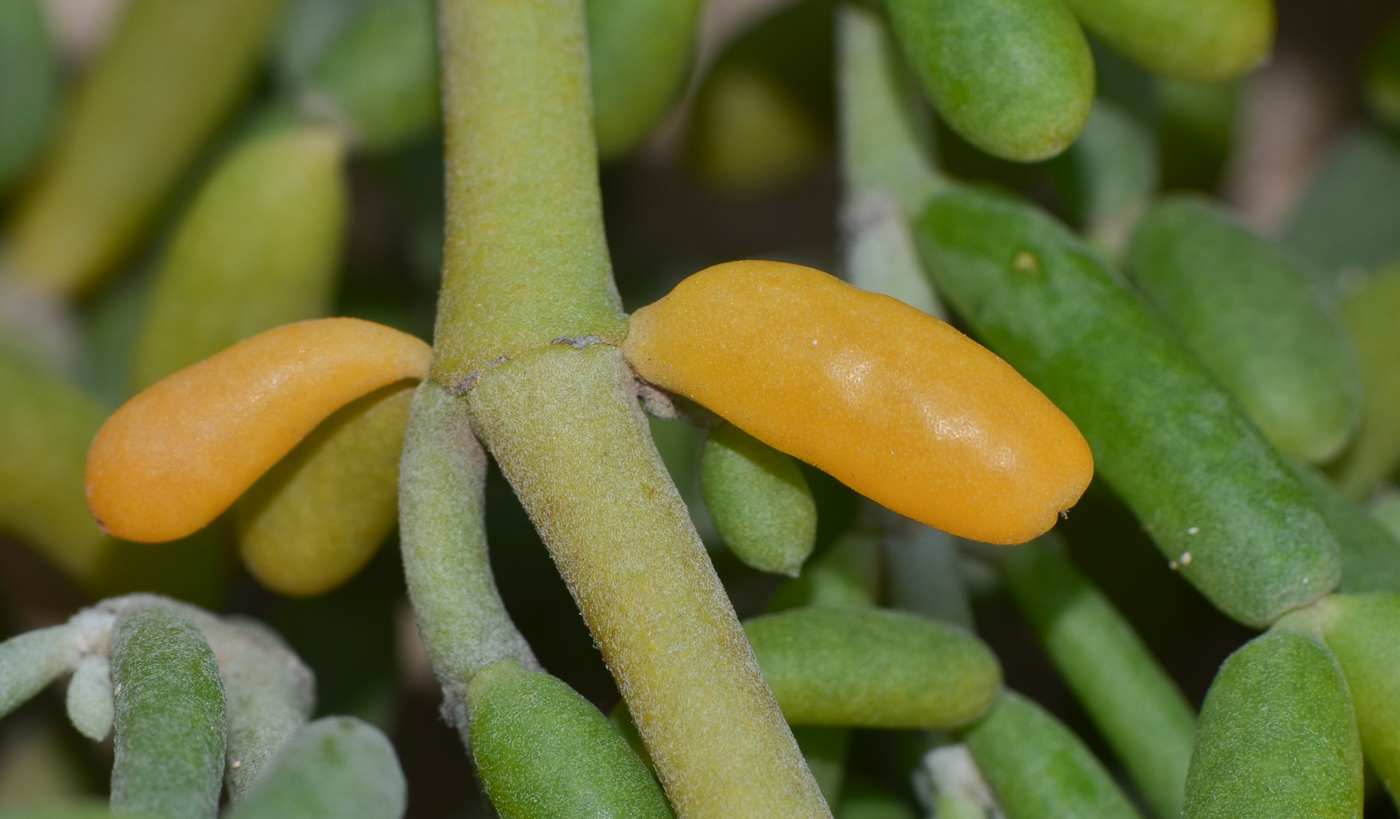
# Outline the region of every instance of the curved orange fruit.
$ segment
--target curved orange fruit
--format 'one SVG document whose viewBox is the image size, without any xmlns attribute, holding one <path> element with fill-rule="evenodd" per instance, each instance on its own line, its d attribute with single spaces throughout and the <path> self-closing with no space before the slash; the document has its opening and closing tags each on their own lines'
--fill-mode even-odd
<svg viewBox="0 0 1400 819">
<path fill-rule="evenodd" d="M 152 385 L 119 408 L 99 430 L 88 453 L 86 480 L 88 506 L 104 530 L 123 539 L 146 542 L 173 540 L 196 531 L 211 522 L 324 419 L 349 402 L 395 381 L 426 378 L 432 354 L 429 345 L 400 331 L 358 319 L 336 318 L 293 323 L 258 334 Z"/>
<path fill-rule="evenodd" d="M 889 297 L 865 292 L 814 269 L 778 262 L 744 261 L 710 267 L 684 280 L 666 297 L 635 312 L 622 350 L 641 378 L 696 401 L 762 441 L 826 471 L 860 493 L 905 516 L 969 539 L 1006 544 L 1028 541 L 1051 528 L 1059 514 L 1079 500 L 1094 473 L 1091 450 L 1071 420 L 1008 364 L 946 323 Z"/>
</svg>

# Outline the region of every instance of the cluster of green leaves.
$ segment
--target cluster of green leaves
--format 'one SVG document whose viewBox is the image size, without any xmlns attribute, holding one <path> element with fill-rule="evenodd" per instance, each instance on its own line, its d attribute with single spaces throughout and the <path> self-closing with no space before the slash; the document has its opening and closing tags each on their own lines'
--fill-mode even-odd
<svg viewBox="0 0 1400 819">
<path fill-rule="evenodd" d="M 1262 633 L 1231 655 L 1210 687 L 1199 718 L 1132 622 L 1074 562 L 1083 529 L 994 555 L 858 502 L 830 479 L 678 398 L 640 390 L 648 409 L 693 427 L 646 422 L 618 345 L 628 331 L 603 229 L 596 164 L 634 153 L 682 95 L 692 67 L 699 0 L 441 0 L 214 0 L 136 0 L 91 74 L 67 91 L 34 0 L 0 0 L 0 194 L 25 186 L 7 217 L 0 318 L 0 452 L 0 529 L 27 542 L 93 596 L 152 590 L 217 607 L 227 587 L 230 543 L 258 581 L 285 595 L 320 595 L 354 577 L 399 524 L 404 581 L 445 707 L 501 816 L 912 816 L 911 770 L 939 817 L 1134 817 L 1142 804 L 1156 817 L 1361 815 L 1364 760 L 1400 794 L 1400 530 L 1366 508 L 1400 463 L 1399 147 L 1395 143 L 1396 34 L 1375 50 L 1366 88 L 1377 121 L 1342 140 L 1279 243 L 1261 238 L 1208 198 L 1162 191 L 1213 186 L 1228 148 L 1235 79 L 1267 57 L 1275 21 L 1269 0 L 1161 3 L 1138 0 L 895 0 L 863 5 L 807 0 L 757 23 L 704 65 L 684 129 L 696 177 L 733 197 L 778 189 L 840 147 L 847 279 L 959 322 L 1041 389 L 1081 428 L 1099 465 L 1098 503 L 1130 512 L 1172 568 L 1223 614 Z M 0 643 L 0 715 L 67 673 L 70 721 L 94 740 L 116 731 L 110 810 L 159 818 L 214 817 L 226 788 L 229 817 L 401 817 L 406 797 L 397 759 L 380 730 L 350 717 L 312 721 L 307 669 L 266 631 L 159 598 L 113 598 L 61 625 Z M 441 265 L 433 378 L 375 392 L 330 417 L 220 521 L 175 545 L 141 546 L 106 536 L 87 515 L 81 490 L 86 445 L 112 406 L 169 374 L 274 325 L 346 311 L 428 335 Z M 625 700 L 609 719 L 552 669 L 555 624 L 578 619 L 561 606 L 535 627 L 507 612 L 513 593 L 487 549 L 488 452 L 538 529 Z M 1110 766 L 1053 714 L 1005 686 L 996 653 L 971 631 L 969 577 L 980 566 L 991 589 L 1009 593 L 1111 754 Z M 387 283 L 341 258 L 351 216 L 350 161 L 409 198 L 409 276 Z M 371 618 L 386 632 L 397 590 L 374 597 L 358 580 L 332 596 L 367 621 L 311 600 L 301 619 L 352 634 Z M 740 621 L 711 560 L 731 579 L 787 574 L 761 613 Z M 851 750 L 873 731 L 899 731 L 906 757 L 878 771 Z M 366 667 L 386 668 L 356 646 L 325 664 L 323 700 Z M 1048 181 L 1059 219 L 1019 195 Z M 244 104 L 264 63 L 275 81 Z M 343 700 L 371 716 L 363 688 Z"/>
</svg>

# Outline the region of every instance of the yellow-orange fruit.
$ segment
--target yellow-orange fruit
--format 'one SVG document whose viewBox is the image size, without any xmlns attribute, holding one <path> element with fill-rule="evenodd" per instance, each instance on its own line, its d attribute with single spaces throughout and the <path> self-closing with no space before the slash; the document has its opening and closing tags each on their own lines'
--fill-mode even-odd
<svg viewBox="0 0 1400 819">
<path fill-rule="evenodd" d="M 1094 474 L 1091 450 L 1073 423 L 1038 390 L 1001 359 L 945 323 L 889 297 L 862 291 L 820 271 L 783 262 L 743 261 L 714 266 L 685 279 L 666 297 L 635 312 L 622 350 L 641 378 L 697 401 L 765 443 L 820 468 L 895 512 L 968 539 L 1007 544 L 1028 541 L 1052 527 L 1059 513 L 1076 503 Z"/>
<path fill-rule="evenodd" d="M 86 480 L 88 506 L 104 531 L 129 540 L 147 542 L 173 541 L 210 523 L 324 419 L 349 402 L 395 381 L 426 378 L 432 349 L 419 339 L 387 327 L 358 319 L 334 318 L 293 323 L 258 334 L 152 385 L 117 410 L 99 430 L 88 453 Z"/>
</svg>

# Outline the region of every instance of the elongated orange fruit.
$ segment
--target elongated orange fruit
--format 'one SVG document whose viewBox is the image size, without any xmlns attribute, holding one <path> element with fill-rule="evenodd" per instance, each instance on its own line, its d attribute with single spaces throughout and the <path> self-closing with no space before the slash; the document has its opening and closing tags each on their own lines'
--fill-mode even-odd
<svg viewBox="0 0 1400 819">
<path fill-rule="evenodd" d="M 1094 471 L 1091 450 L 1073 423 L 1038 390 L 1001 359 L 944 322 L 889 297 L 862 291 L 818 270 L 785 263 L 746 260 L 711 267 L 684 280 L 668 296 L 635 312 L 622 350 L 639 377 L 698 402 L 760 440 L 828 472 L 858 492 L 907 517 L 968 539 L 1005 544 L 1024 542 L 1044 533 L 1085 491 Z"/>
<path fill-rule="evenodd" d="M 431 359 L 431 347 L 413 336 L 370 322 L 345 317 L 289 324 L 258 334 L 154 384 L 118 409 L 99 430 L 87 455 L 86 482 L 88 505 L 102 529 L 113 535 L 133 541 L 157 542 L 181 538 L 207 525 L 329 415 L 349 402 L 400 379 L 425 379 Z"/>
</svg>

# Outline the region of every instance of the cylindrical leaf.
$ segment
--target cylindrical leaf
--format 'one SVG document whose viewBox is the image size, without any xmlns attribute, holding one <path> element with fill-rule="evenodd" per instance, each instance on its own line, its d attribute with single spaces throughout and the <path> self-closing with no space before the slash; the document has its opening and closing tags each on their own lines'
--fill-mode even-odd
<svg viewBox="0 0 1400 819">
<path fill-rule="evenodd" d="M 1359 355 L 1364 389 L 1362 421 L 1354 442 L 1335 469 L 1338 482 L 1345 493 L 1354 500 L 1365 499 L 1400 463 L 1400 323 L 1393 320 L 1400 311 L 1400 264 L 1368 274 L 1348 296 L 1341 307 L 1347 332 Z"/>
<path fill-rule="evenodd" d="M 1135 227 L 1128 256 L 1128 272 L 1164 321 L 1177 332 L 1185 345 L 1232 394 L 1282 453 L 1310 462 L 1328 462 L 1348 443 L 1361 415 L 1361 381 L 1356 358 L 1339 323 L 1323 309 L 1304 273 L 1279 249 L 1243 226 L 1224 210 L 1198 197 L 1171 197 L 1156 205 Z"/>
<path fill-rule="evenodd" d="M 217 661 L 199 630 L 186 619 L 161 605 L 137 605 L 119 616 L 112 634 L 112 678 L 116 700 L 115 753 L 111 789 L 111 807 L 117 813 L 146 812 L 162 819 L 212 819 L 216 816 L 223 779 L 227 727 L 224 694 Z"/>
<path fill-rule="evenodd" d="M 816 169 L 828 152 L 832 119 L 832 24 L 834 0 L 790 4 L 771 14 L 727 46 L 711 66 L 695 96 L 688 121 L 687 152 L 695 174 L 711 187 L 730 196 L 751 196 L 782 189 Z"/>
<path fill-rule="evenodd" d="M 358 144 L 373 151 L 390 150 L 431 132 L 439 123 L 439 75 L 435 8 L 432 0 L 380 0 L 369 5 L 325 53 L 313 71 L 300 102 L 303 113 L 347 127 Z"/>
<path fill-rule="evenodd" d="M 763 571 L 796 576 L 815 545 L 817 509 L 810 488 L 799 467 L 791 457 L 764 444 L 731 424 L 725 423 L 711 432 L 701 458 L 701 487 L 706 506 L 722 539 L 746 564 Z"/>
<path fill-rule="evenodd" d="M 1142 792 L 1153 812 L 1161 819 L 1179 818 L 1195 732 L 1195 717 L 1188 702 L 1121 614 L 1067 559 L 1043 545 L 1032 544 L 1009 556 L 1002 566 L 1007 585 L 1032 624 L 1051 659 Z"/>
<path fill-rule="evenodd" d="M 217 639 L 212 646 L 221 656 L 221 674 L 228 706 L 228 732 L 225 777 L 230 801 L 238 802 L 247 788 L 263 776 L 271 760 L 310 717 L 315 704 L 315 682 L 310 672 L 276 634 L 256 623 L 240 623 L 231 628 L 225 627 L 228 648 Z"/>
<path fill-rule="evenodd" d="M 54 375 L 21 362 L 0 349 L 0 451 L 6 454 L 0 458 L 0 529 L 19 538 L 95 597 L 129 592 L 135 589 L 160 592 L 215 606 L 222 592 L 225 572 L 222 533 L 212 528 L 187 539 L 166 545 L 135 544 L 103 535 L 87 508 L 83 487 L 83 468 L 87 449 L 106 412 L 88 395 Z"/>
<path fill-rule="evenodd" d="M 66 294 L 81 291 L 132 251 L 169 192 L 251 82 L 265 40 L 283 4 L 282 0 L 140 0 L 131 4 L 101 60 L 86 77 L 68 109 L 48 161 L 26 198 L 19 204 L 9 227 L 16 272 L 52 291 Z"/>
<path fill-rule="evenodd" d="M 1152 70 L 1190 81 L 1221 81 L 1230 79 L 1259 65 L 1269 56 L 1276 21 L 1273 0 L 1065 0 L 1084 25 L 1110 45 Z"/>
<path fill-rule="evenodd" d="M 82 488 L 86 450 L 106 414 L 97 402 L 77 388 L 52 375 L 17 360 L 0 349 L 0 449 L 6 455 L 0 459 L 0 529 L 27 542 L 66 574 L 86 585 L 95 582 L 105 547 L 103 536 L 88 514 Z"/>
<path fill-rule="evenodd" d="M 1394 18 L 1376 42 L 1368 59 L 1365 80 L 1366 101 L 1375 117 L 1392 128 L 1400 127 L 1400 17 Z"/>
<path fill-rule="evenodd" d="M 251 139 L 225 158 L 202 187 L 176 229 L 155 276 L 131 367 L 136 392 L 173 373 L 214 355 L 240 341 L 280 325 L 320 317 L 329 312 L 348 206 L 348 192 L 343 170 L 344 142 L 338 134 L 327 128 L 306 126 Z"/>
<path fill-rule="evenodd" d="M 1294 467 L 1303 485 L 1310 493 L 1339 545 L 1342 564 L 1342 577 L 1337 591 L 1349 594 L 1382 591 L 1400 591 L 1400 540 L 1380 521 L 1368 514 L 1350 500 L 1324 475 L 1302 463 L 1295 463 Z"/>
<path fill-rule="evenodd" d="M 1147 206 L 1159 183 L 1159 151 L 1155 136 L 1148 127 L 1123 108 L 1101 99 L 1096 102 L 1083 132 L 1073 145 L 1051 162 L 1048 167 L 1060 197 L 1073 220 L 1088 236 L 1101 242 L 1116 254 L 1126 245 L 1130 228 Z"/>
<path fill-rule="evenodd" d="M 0 84 L 0 194 L 5 193 L 13 181 L 22 173 L 41 145 L 57 107 L 60 79 L 55 51 L 45 24 L 40 0 L 4 0 L 0 5 L 0 76 L 5 78 Z"/>
<path fill-rule="evenodd" d="M 1233 400 L 1155 317 L 1073 236 L 1035 207 L 994 193 L 965 189 L 936 197 L 916 227 L 927 270 L 952 305 L 988 345 L 1035 384 L 1077 424 L 1091 445 L 1099 474 L 1131 508 L 1163 554 L 1221 610 L 1244 623 L 1262 627 L 1289 610 L 1317 599 L 1337 585 L 1341 569 L 1337 547 L 1321 516 L 1287 464 Z"/>
<path fill-rule="evenodd" d="M 1341 667 L 1321 641 L 1305 633 L 1276 629 L 1246 644 L 1228 658 L 1212 684 L 1202 708 L 1196 742 L 1187 779 L 1184 818 L 1193 819 L 1274 819 L 1287 816 L 1351 819 L 1361 816 L 1363 791 L 1362 758 L 1356 720 Z"/>
<path fill-rule="evenodd" d="M 903 49 L 931 101 L 953 129 L 982 150 L 1003 158 L 1026 162 L 1049 158 L 1070 145 L 1083 127 L 1092 108 L 1095 80 L 1093 59 L 1079 23 L 1060 0 L 888 0 L 890 15 Z"/>
<path fill-rule="evenodd" d="M 970 631 L 974 629 L 973 615 L 960 552 L 956 539 L 947 533 L 907 520 L 887 523 L 883 537 L 883 554 L 889 606 L 962 627 Z"/>
<path fill-rule="evenodd" d="M 392 530 L 397 511 L 399 463 L 413 392 L 408 385 L 396 384 L 380 389 L 341 408 L 321 424 L 250 488 L 236 505 L 240 554 L 252 574 L 268 587 L 285 595 L 306 596 L 322 594 L 342 584 L 364 567 Z"/>
<path fill-rule="evenodd" d="M 945 185 L 932 156 L 932 124 L 920 104 L 919 92 L 904 63 L 886 19 L 874 10 L 852 3 L 843 3 L 838 10 L 837 60 L 841 158 L 844 181 L 854 195 L 877 190 L 891 195 L 909 218 L 919 215 L 928 197 Z M 920 276 L 920 284 L 927 289 L 927 282 Z"/>
<path fill-rule="evenodd" d="M 22 634 L 0 643 L 0 717 L 5 716 L 34 697 L 41 690 L 64 674 L 74 669 L 79 661 L 78 641 L 69 626 L 56 626 Z"/>
<path fill-rule="evenodd" d="M 546 673 L 526 669 L 514 660 L 504 660 L 486 668 L 472 680 L 468 693 L 473 754 L 488 795 L 503 819 L 568 819 L 574 817 L 659 818 L 672 816 L 671 809 L 654 778 L 604 716 L 566 684 Z"/>
<path fill-rule="evenodd" d="M 698 19 L 702 4 L 699 0 L 590 0 L 586 3 L 594 120 L 599 155 L 604 161 L 618 158 L 640 143 L 659 122 L 684 89 L 691 65 Z"/>
<path fill-rule="evenodd" d="M 814 561 L 803 570 L 801 576 L 780 586 L 768 601 L 765 610 L 770 613 L 798 607 L 818 607 L 827 608 L 876 606 L 881 596 L 880 589 L 884 567 L 881 560 L 880 537 L 875 531 L 853 530 L 841 535 Z"/>
<path fill-rule="evenodd" d="M 1358 293 L 1357 272 L 1381 270 L 1400 256 L 1400 232 L 1395 231 L 1391 215 L 1400 208 L 1400 145 L 1380 129 L 1359 126 L 1339 136 L 1330 149 L 1283 236 L 1283 242 L 1309 264 L 1308 270 L 1325 294 L 1350 298 Z M 1229 129 L 1220 129 L 1220 119 L 1237 119 L 1227 107 L 1216 112 L 1217 132 L 1227 144 Z"/>
<path fill-rule="evenodd" d="M 70 721 L 79 732 L 95 742 L 103 742 L 114 727 L 115 710 L 109 658 L 101 654 L 88 654 L 80 661 L 69 684 L 66 701 L 66 709 Z"/>
<path fill-rule="evenodd" d="M 844 781 L 850 742 L 851 729 L 845 727 L 831 726 L 792 726 L 792 731 L 805 760 L 828 804 L 839 804 Z"/>
<path fill-rule="evenodd" d="M 1400 672 L 1400 595 L 1392 593 L 1341 595 L 1325 598 L 1319 605 L 1324 638 L 1345 675 L 1365 758 L 1384 782 L 1393 799 L 1400 799 Z"/>
<path fill-rule="evenodd" d="M 861 782 L 855 782 L 846 788 L 835 814 L 838 819 L 915 819 L 915 814 L 904 802 L 886 790 Z M 940 815 L 939 819 L 948 819 Z"/>
<path fill-rule="evenodd" d="M 1000 667 L 989 649 L 979 640 L 957 628 L 890 610 L 842 608 L 800 608 L 750 619 L 744 625 L 762 670 L 788 721 L 795 725 L 835 725 L 889 728 L 946 728 L 966 724 L 981 715 L 992 702 L 1000 682 Z"/>
<path fill-rule="evenodd" d="M 1083 742 L 1040 706 L 1014 693 L 1006 691 L 988 715 L 968 731 L 965 740 L 979 768 L 993 789 L 1007 819 L 1138 819 L 1139 814 Z"/>
</svg>

